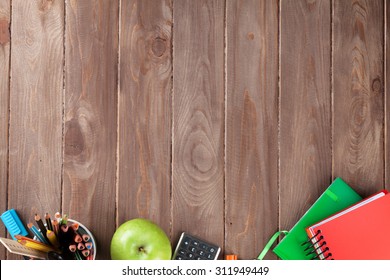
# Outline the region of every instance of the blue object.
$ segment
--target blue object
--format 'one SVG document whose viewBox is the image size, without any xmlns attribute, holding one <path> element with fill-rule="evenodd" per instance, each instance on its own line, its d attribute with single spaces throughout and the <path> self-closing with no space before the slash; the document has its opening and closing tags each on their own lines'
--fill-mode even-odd
<svg viewBox="0 0 390 280">
<path fill-rule="evenodd" d="M 29 236 L 28 235 L 28 233 L 22 222 L 14 209 L 11 209 L 6 211 L 0 216 L 11 237 L 15 240 L 16 240 L 15 235 Z"/>
</svg>

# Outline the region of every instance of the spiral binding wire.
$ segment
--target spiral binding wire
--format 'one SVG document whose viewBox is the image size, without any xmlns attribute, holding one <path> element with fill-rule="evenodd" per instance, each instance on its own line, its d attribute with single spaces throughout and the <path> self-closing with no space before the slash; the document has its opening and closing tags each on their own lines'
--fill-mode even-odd
<svg viewBox="0 0 390 280">
<path fill-rule="evenodd" d="M 326 241 L 324 241 L 324 236 L 322 235 L 320 230 L 318 230 L 314 236 L 301 244 L 301 246 L 305 247 L 304 252 L 307 252 L 305 256 L 312 256 L 311 260 L 324 260 L 328 259 L 335 260 L 332 258 L 332 254 L 330 251 L 329 247 L 326 246 Z M 318 249 L 320 249 L 322 253 L 318 253 Z"/>
</svg>

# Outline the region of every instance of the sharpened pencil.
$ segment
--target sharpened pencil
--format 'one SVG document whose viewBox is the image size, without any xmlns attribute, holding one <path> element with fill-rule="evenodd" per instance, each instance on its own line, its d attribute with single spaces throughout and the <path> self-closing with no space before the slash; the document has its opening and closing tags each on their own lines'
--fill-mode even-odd
<svg viewBox="0 0 390 280">
<path fill-rule="evenodd" d="M 50 230 L 47 230 L 47 237 L 52 245 L 56 248 L 59 248 L 60 246 L 59 242 L 54 232 Z"/>
<path fill-rule="evenodd" d="M 90 251 L 86 249 L 84 250 L 81 251 L 81 252 L 84 257 L 88 257 L 90 255 Z"/>
<path fill-rule="evenodd" d="M 76 252 L 77 248 L 76 244 L 72 244 L 70 245 L 69 246 L 69 251 L 73 253 Z"/>
<path fill-rule="evenodd" d="M 57 237 L 59 233 L 59 224 L 57 220 L 53 220 L 52 223 L 53 226 L 53 230 L 56 235 Z"/>
<path fill-rule="evenodd" d="M 80 243 L 84 240 L 82 238 L 79 234 L 75 234 L 74 239 L 74 240 L 76 243 Z"/>
<path fill-rule="evenodd" d="M 43 243 L 48 244 L 48 241 L 46 239 L 42 234 L 32 223 L 28 223 L 27 226 L 33 233 L 36 237 L 37 239 Z"/>
<path fill-rule="evenodd" d="M 56 216 L 54 216 L 58 223 L 60 223 L 62 218 L 61 213 L 60 212 L 56 212 L 55 215 Z"/>
<path fill-rule="evenodd" d="M 34 243 L 36 242 L 32 242 L 25 240 L 18 240 L 19 243 L 29 248 L 35 249 L 43 252 L 47 253 L 51 251 L 59 252 L 58 250 L 52 247 L 42 243 L 40 244 Z"/>
<path fill-rule="evenodd" d="M 90 236 L 88 234 L 84 234 L 83 233 L 82 238 L 84 242 L 88 242 L 90 240 Z"/>
<path fill-rule="evenodd" d="M 93 246 L 92 242 L 86 242 L 85 245 L 86 248 L 90 250 L 90 248 L 91 250 Z"/>
<path fill-rule="evenodd" d="M 47 228 L 48 229 L 52 231 L 53 231 L 53 227 L 51 219 L 50 214 L 46 213 L 45 215 L 45 219 Z"/>
<path fill-rule="evenodd" d="M 59 235 L 59 240 L 60 244 L 66 247 L 67 245 L 68 244 L 73 241 L 73 234 L 69 231 L 69 227 L 66 225 L 61 225 Z"/>
<path fill-rule="evenodd" d="M 43 222 L 38 214 L 37 215 L 36 213 L 34 218 L 42 234 L 49 244 L 50 242 L 46 236 L 47 229 L 46 228 L 43 223 Z"/>
<path fill-rule="evenodd" d="M 79 224 L 78 223 L 74 223 L 70 226 L 72 227 L 74 231 L 77 231 L 79 228 Z"/>
<path fill-rule="evenodd" d="M 62 217 L 61 224 L 63 225 L 67 225 L 68 219 L 67 213 L 66 215 L 65 213 Z"/>
<path fill-rule="evenodd" d="M 77 245 L 77 249 L 81 251 L 85 249 L 85 245 L 82 243 L 78 243 Z"/>
<path fill-rule="evenodd" d="M 15 235 L 14 237 L 18 240 L 24 240 L 39 244 L 43 244 L 48 245 L 38 240 L 31 239 L 31 238 L 20 235 Z"/>
</svg>

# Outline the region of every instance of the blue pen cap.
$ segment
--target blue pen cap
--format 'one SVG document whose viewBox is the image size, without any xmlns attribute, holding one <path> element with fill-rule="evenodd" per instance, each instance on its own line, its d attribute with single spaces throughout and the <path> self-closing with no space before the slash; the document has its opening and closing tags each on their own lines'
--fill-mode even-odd
<svg viewBox="0 0 390 280">
<path fill-rule="evenodd" d="M 0 217 L 8 231 L 11 237 L 15 240 L 16 240 L 15 235 L 29 236 L 28 235 L 28 233 L 22 222 L 14 209 L 10 209 L 10 210 L 5 211 Z"/>
</svg>

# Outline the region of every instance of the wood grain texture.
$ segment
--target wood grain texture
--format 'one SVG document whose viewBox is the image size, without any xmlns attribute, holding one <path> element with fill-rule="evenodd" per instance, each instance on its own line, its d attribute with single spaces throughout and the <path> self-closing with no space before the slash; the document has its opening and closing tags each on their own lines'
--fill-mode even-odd
<svg viewBox="0 0 390 280">
<path fill-rule="evenodd" d="M 7 208 L 8 161 L 8 135 L 9 113 L 9 77 L 10 43 L 10 0 L 0 0 L 0 213 L 3 213 Z M 3 223 L 0 223 L 0 237 L 6 237 L 6 231 Z M 0 259 L 6 259 L 6 251 L 3 245 L 0 249 Z"/>
<path fill-rule="evenodd" d="M 329 1 L 291 1 L 281 0 L 281 32 L 280 37 L 281 43 L 280 65 L 281 69 L 280 84 L 281 88 L 280 107 L 280 224 L 281 229 L 290 229 L 328 186 L 331 182 L 331 141 L 330 66 L 330 20 L 331 14 Z"/>
<path fill-rule="evenodd" d="M 13 0 L 12 5 L 12 19 L 16 24 L 11 25 L 12 42 L 11 57 L 12 65 L 11 70 L 10 99 L 10 132 L 9 155 L 9 195 L 8 208 L 15 208 L 26 223 L 32 220 L 35 211 L 42 215 L 46 212 L 53 213 L 59 209 L 61 196 L 62 141 L 63 67 L 63 34 L 64 6 L 61 1 L 33 1 Z M 16 255 L 10 255 L 13 259 Z"/>
<path fill-rule="evenodd" d="M 171 180 L 171 117 L 172 67 L 171 60 L 172 4 L 170 0 L 131 0 L 121 2 L 120 69 L 119 122 L 118 201 L 118 223 L 120 224 L 129 219 L 139 217 L 150 219 L 162 227 L 169 236 L 171 206 L 170 202 Z"/>
<path fill-rule="evenodd" d="M 224 8 L 224 1 L 197 1 L 185 0 L 183 1 L 174 1 L 173 58 L 173 155 L 172 200 L 173 208 L 172 215 L 173 241 L 177 241 L 178 236 L 183 230 L 222 246 L 224 241 Z"/>
<path fill-rule="evenodd" d="M 384 59 L 385 67 L 385 77 L 384 81 L 385 89 L 385 120 L 384 118 L 385 124 L 385 149 L 386 153 L 385 164 L 385 186 L 387 190 L 390 190 L 390 0 L 385 0 L 385 20 L 384 18 L 386 24 L 385 29 L 386 33 L 385 34 L 385 61 Z"/>
<path fill-rule="evenodd" d="M 277 1 L 227 1 L 227 68 L 226 155 L 226 187 L 225 210 L 226 214 L 225 253 L 238 253 L 241 259 L 252 259 L 256 257 L 272 235 L 278 228 L 278 101 L 278 13 L 279 7 Z"/>
<path fill-rule="evenodd" d="M 333 121 L 334 125 L 333 140 L 333 174 L 342 178 L 362 195 L 367 196 L 384 187 L 384 149 L 383 145 L 384 123 L 384 106 L 383 85 L 384 81 L 383 64 L 384 55 L 383 50 L 383 1 L 375 0 L 373 1 L 334 1 L 333 40 Z"/>
<path fill-rule="evenodd" d="M 92 231 L 99 245 L 97 259 L 109 259 L 110 242 L 115 229 L 116 185 L 117 101 L 117 71 L 119 6 L 117 1 L 78 1 L 72 0 L 66 2 L 66 25 L 65 54 L 66 58 L 65 89 L 65 118 L 63 211 L 84 224 Z"/>
</svg>

